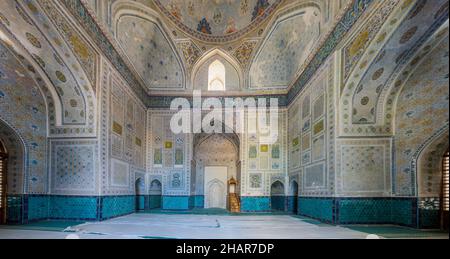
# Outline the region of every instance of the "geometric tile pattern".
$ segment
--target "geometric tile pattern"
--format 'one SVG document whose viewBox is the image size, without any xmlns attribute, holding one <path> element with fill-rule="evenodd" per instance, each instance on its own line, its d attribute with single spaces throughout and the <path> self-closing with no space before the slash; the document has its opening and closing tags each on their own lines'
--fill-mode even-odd
<svg viewBox="0 0 450 259">
<path fill-rule="evenodd" d="M 97 220 L 98 197 L 85 197 L 55 196 L 51 196 L 50 199 L 49 215 L 52 219 L 79 220 Z"/>
<path fill-rule="evenodd" d="M 52 147 L 52 165 L 54 177 L 53 178 L 53 190 L 66 194 L 70 190 L 85 192 L 86 191 L 91 191 L 94 195 L 96 179 L 96 143 L 85 145 L 80 145 L 76 143 L 65 142 L 65 143 L 57 142 L 52 142 L 53 146 Z"/>
<path fill-rule="evenodd" d="M 108 196 L 102 197 L 101 212 L 101 216 L 102 220 L 120 216 L 132 213 L 136 210 L 136 196 Z"/>
<path fill-rule="evenodd" d="M 15 170 L 10 172 L 9 180 L 12 193 L 22 194 L 25 190 L 28 193 L 41 194 L 46 192 L 47 186 L 47 166 L 46 162 L 47 150 L 46 135 L 47 137 L 47 126 L 46 121 L 47 111 L 45 101 L 36 83 L 31 76 L 30 67 L 23 66 L 20 58 L 6 45 L 0 40 L 0 132 L 6 134 L 2 136 L 11 136 L 5 141 L 22 150 L 20 155 L 21 159 L 27 158 L 24 170 L 10 167 Z M 22 166 L 23 160 L 19 162 L 19 166 Z M 16 163 L 19 157 L 14 157 Z"/>
<path fill-rule="evenodd" d="M 271 211 L 271 197 L 241 197 L 241 212 L 266 212 Z"/>
<path fill-rule="evenodd" d="M 421 151 L 423 145 L 429 141 L 428 138 L 437 134 L 441 131 L 445 132 L 444 127 L 448 128 L 449 118 L 449 113 L 448 104 L 449 100 L 448 75 L 449 71 L 448 64 L 448 36 L 427 58 L 423 60 L 416 71 L 421 71 L 418 73 L 414 73 L 406 83 L 398 98 L 397 111 L 395 124 L 396 134 L 395 138 L 396 154 L 396 173 L 397 187 L 396 192 L 401 195 L 413 195 L 415 192 L 415 181 L 416 173 L 411 164 L 416 154 Z"/>
<path fill-rule="evenodd" d="M 299 10 L 289 10 L 288 14 L 279 18 L 274 28 L 264 42 L 252 63 L 250 70 L 250 79 L 249 88 L 256 89 L 287 88 L 295 78 L 300 68 L 308 57 L 316 42 L 320 35 L 320 19 L 316 13 L 321 11 L 313 7 L 304 7 Z M 301 35 L 302 37 L 295 37 Z"/>
</svg>

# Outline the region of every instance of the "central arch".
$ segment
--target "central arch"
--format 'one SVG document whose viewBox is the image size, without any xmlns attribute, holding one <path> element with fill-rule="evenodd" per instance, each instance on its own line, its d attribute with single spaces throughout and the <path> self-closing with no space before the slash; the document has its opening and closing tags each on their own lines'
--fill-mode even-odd
<svg viewBox="0 0 450 259">
<path fill-rule="evenodd" d="M 211 134 L 202 133 L 194 135 L 193 151 L 194 150 L 193 172 L 194 176 L 193 190 L 196 197 L 201 200 L 196 202 L 196 206 L 202 208 L 219 208 L 231 210 L 230 203 L 235 204 L 236 200 L 230 201 L 230 199 L 238 199 L 240 191 L 239 185 L 240 181 L 239 138 L 236 133 L 228 134 Z M 229 183 L 232 182 L 232 179 L 237 179 L 236 193 L 230 189 Z"/>
</svg>

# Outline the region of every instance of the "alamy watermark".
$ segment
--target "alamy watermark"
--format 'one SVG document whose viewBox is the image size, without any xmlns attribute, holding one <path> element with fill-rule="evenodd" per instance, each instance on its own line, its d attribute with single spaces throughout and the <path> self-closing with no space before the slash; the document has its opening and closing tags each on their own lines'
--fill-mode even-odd
<svg viewBox="0 0 450 259">
<path fill-rule="evenodd" d="M 211 134 L 215 133 L 258 134 L 260 143 L 272 144 L 276 143 L 278 139 L 279 123 L 279 104 L 277 98 L 227 98 L 221 99 L 213 97 L 209 98 L 202 98 L 201 91 L 194 91 L 192 100 L 192 104 L 187 98 L 177 98 L 172 101 L 170 109 L 177 112 L 172 116 L 170 124 L 173 134 L 193 134 L 204 133 Z"/>
</svg>

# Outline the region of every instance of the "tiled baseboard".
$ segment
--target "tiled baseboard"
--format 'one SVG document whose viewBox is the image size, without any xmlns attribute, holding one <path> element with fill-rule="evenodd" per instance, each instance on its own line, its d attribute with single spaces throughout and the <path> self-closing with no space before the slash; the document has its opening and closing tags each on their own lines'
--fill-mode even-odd
<svg viewBox="0 0 450 259">
<path fill-rule="evenodd" d="M 392 224 L 413 227 L 418 227 L 417 202 L 417 198 L 345 198 L 341 197 L 337 198 L 329 197 L 300 197 L 298 201 L 299 215 L 310 217 L 328 223 L 340 225 L 359 224 Z"/>
<path fill-rule="evenodd" d="M 241 199 L 241 212 L 270 212 L 271 210 L 271 197 L 268 197 L 264 196 L 258 197 L 242 196 Z"/>
<path fill-rule="evenodd" d="M 31 222 L 50 219 L 57 220 L 92 221 L 99 221 L 108 219 L 133 213 L 136 211 L 136 196 L 67 196 L 45 195 L 15 195 L 13 196 L 8 196 L 8 209 L 7 220 L 9 224 L 25 224 Z"/>
<path fill-rule="evenodd" d="M 297 201 L 298 214 L 332 224 L 340 225 L 357 224 L 393 224 L 418 228 L 440 228 L 440 216 L 439 211 L 418 209 L 418 198 L 367 198 L 301 197 L 281 196 L 275 197 L 265 196 L 257 197 L 241 196 L 241 212 L 245 213 L 252 212 L 269 212 L 275 209 L 285 208 L 287 212 L 292 212 L 295 207 L 292 202 Z M 134 213 L 138 210 L 161 208 L 167 210 L 187 210 L 204 207 L 204 196 L 154 196 L 150 195 L 136 196 L 66 196 L 44 195 L 12 195 L 7 198 L 8 206 L 7 215 L 9 224 L 23 224 L 36 221 L 49 219 L 83 221 L 100 221 Z"/>
</svg>

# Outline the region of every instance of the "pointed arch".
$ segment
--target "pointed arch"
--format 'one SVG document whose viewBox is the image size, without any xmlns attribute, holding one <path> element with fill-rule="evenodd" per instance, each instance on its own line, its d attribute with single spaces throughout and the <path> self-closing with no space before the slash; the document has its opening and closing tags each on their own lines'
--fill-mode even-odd
<svg viewBox="0 0 450 259">
<path fill-rule="evenodd" d="M 224 66 L 225 70 L 225 85 L 227 91 L 239 90 L 242 88 L 244 80 L 242 70 L 238 62 L 232 57 L 223 51 L 219 49 L 213 49 L 205 54 L 197 61 L 193 67 L 191 77 L 191 82 L 190 89 L 195 89 L 208 90 L 209 82 L 208 78 L 209 74 L 209 70 L 210 66 L 214 63 L 220 62 Z"/>
<path fill-rule="evenodd" d="M 208 73 L 208 90 L 211 91 L 225 91 L 226 89 L 226 70 L 224 65 L 220 60 L 216 59 L 216 60 L 212 62 L 209 66 Z"/>
</svg>

